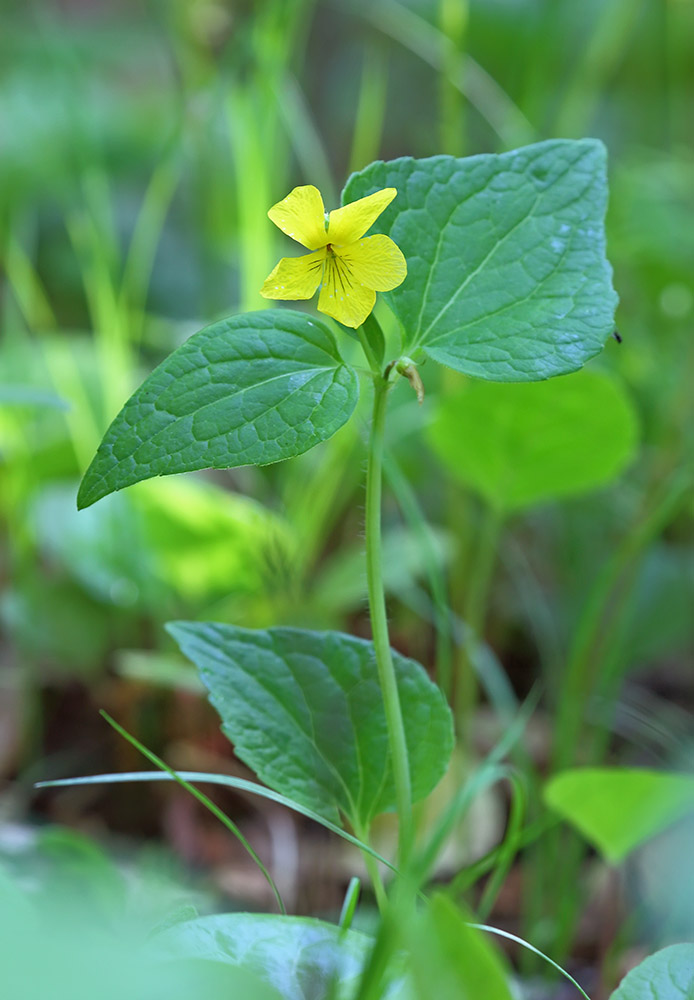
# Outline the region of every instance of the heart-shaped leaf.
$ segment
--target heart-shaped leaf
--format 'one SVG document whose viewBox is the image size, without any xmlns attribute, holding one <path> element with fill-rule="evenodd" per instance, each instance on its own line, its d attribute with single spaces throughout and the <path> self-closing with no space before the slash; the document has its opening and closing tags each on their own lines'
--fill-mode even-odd
<svg viewBox="0 0 694 1000">
<path fill-rule="evenodd" d="M 345 814 L 357 831 L 366 829 L 376 814 L 395 808 L 395 792 L 389 758 L 386 722 L 372 642 L 339 633 L 280 628 L 258 631 L 220 624 L 178 622 L 166 626 L 186 656 L 196 664 L 238 756 L 268 785 L 336 823 Z M 451 713 L 440 691 L 418 663 L 393 652 L 409 755 L 413 800 L 427 796 L 445 771 L 453 748 Z"/>
<path fill-rule="evenodd" d="M 694 812 L 694 778 L 687 775 L 635 769 L 581 768 L 558 773 L 546 786 L 544 796 L 547 805 L 574 826 L 612 863 L 619 863 L 634 849 L 672 824 Z"/>
<path fill-rule="evenodd" d="M 443 397 L 429 432 L 434 448 L 454 476 L 478 492 L 499 511 L 509 512 L 558 497 L 575 495 L 601 486 L 615 478 L 634 456 L 637 440 L 637 422 L 633 407 L 620 385 L 604 373 L 586 371 L 536 384 L 501 385 L 475 380 L 466 382 L 456 393 Z"/>
<path fill-rule="evenodd" d="M 356 404 L 358 389 L 356 373 L 342 362 L 332 334 L 324 324 L 302 313 L 286 310 L 267 310 L 223 319 L 193 336 L 160 365 L 129 400 L 109 428 L 81 484 L 77 503 L 81 509 L 110 493 L 148 478 L 200 469 L 269 464 L 301 454 L 336 432 L 348 419 Z"/>
<path fill-rule="evenodd" d="M 551 140 L 498 155 L 482 155 L 461 159 L 448 156 L 376 162 L 350 178 L 342 195 L 345 204 L 385 187 L 395 187 L 399 193 L 371 230 L 391 236 L 407 259 L 408 275 L 402 285 L 385 295 L 404 328 L 404 352 L 417 357 L 418 352 L 463 373 L 496 381 L 534 381 L 574 371 L 599 352 L 612 329 L 616 297 L 611 285 L 611 268 L 605 258 L 604 217 L 607 199 L 606 156 L 603 145 L 597 140 Z"/>
</svg>

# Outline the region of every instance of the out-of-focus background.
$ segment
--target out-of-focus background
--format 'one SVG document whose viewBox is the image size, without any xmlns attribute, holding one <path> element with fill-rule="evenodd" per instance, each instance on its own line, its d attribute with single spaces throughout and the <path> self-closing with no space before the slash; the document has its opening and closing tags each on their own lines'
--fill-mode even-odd
<svg viewBox="0 0 694 1000">
<path fill-rule="evenodd" d="M 435 440 L 440 398 L 455 395 L 465 380 L 424 369 L 427 398 L 421 410 L 404 386 L 395 394 L 390 445 L 395 459 L 384 517 L 393 644 L 434 670 L 438 656 L 430 579 L 445 580 L 455 619 L 481 598 L 492 665 L 473 714 L 472 751 L 484 754 L 498 734 L 505 714 L 532 691 L 540 700 L 526 735 L 535 788 L 556 764 L 611 763 L 687 769 L 692 764 L 694 556 L 691 491 L 694 381 L 694 4 L 690 0 L 124 0 L 3 4 L 0 43 L 0 864 L 19 872 L 58 858 L 105 880 L 114 856 L 165 886 L 182 876 L 227 905 L 269 907 L 265 882 L 235 842 L 177 788 L 137 785 L 35 792 L 36 779 L 140 768 L 141 760 L 97 715 L 103 707 L 175 767 L 247 774 L 228 746 L 191 670 L 167 638 L 162 625 L 173 618 L 211 619 L 258 627 L 281 623 L 338 628 L 368 636 L 361 538 L 363 451 L 358 420 L 299 460 L 282 465 L 151 481 L 76 513 L 75 489 L 107 425 L 145 374 L 191 333 L 222 316 L 268 306 L 257 290 L 288 244 L 265 215 L 295 184 L 315 183 L 333 208 L 349 173 L 378 158 L 498 152 L 550 137 L 599 136 L 609 151 L 608 250 L 621 300 L 616 339 L 593 366 L 618 386 L 631 428 L 622 474 L 581 495 L 541 497 L 490 528 L 484 504 Z M 694 927 L 689 826 L 652 843 L 617 876 L 589 855 L 566 886 L 575 915 L 562 925 L 555 874 L 537 842 L 513 869 L 492 916 L 546 949 L 572 942 L 573 962 L 591 964 L 691 934 Z M 274 870 L 293 912 L 330 913 L 338 906 L 355 859 L 319 831 L 277 810 L 231 793 L 218 796 Z M 479 804 L 441 877 L 493 847 L 503 831 L 506 802 L 492 795 Z M 478 535 L 485 523 L 499 545 L 486 595 L 468 593 L 479 567 Z M 417 504 L 433 528 L 422 533 Z"/>
</svg>

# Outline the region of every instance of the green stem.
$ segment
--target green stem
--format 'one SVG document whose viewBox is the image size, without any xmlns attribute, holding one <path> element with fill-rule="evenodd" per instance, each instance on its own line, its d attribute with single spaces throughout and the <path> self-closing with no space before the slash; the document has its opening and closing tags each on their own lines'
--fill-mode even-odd
<svg viewBox="0 0 694 1000">
<path fill-rule="evenodd" d="M 384 705 L 395 786 L 399 829 L 398 859 L 400 868 L 404 870 L 412 846 L 413 830 L 410 776 L 407 746 L 397 684 L 390 646 L 382 572 L 381 515 L 382 475 L 386 405 L 389 386 L 388 381 L 379 374 L 374 374 L 374 395 L 373 414 L 368 449 L 365 526 L 366 544 L 367 581 L 372 634 L 379 679 Z"/>
<path fill-rule="evenodd" d="M 385 913 L 388 901 L 385 889 L 376 858 L 371 854 L 364 851 L 362 855 L 365 865 L 375 896 L 378 909 L 381 914 Z M 368 838 L 364 831 L 356 832 L 359 839 L 368 844 Z"/>
</svg>

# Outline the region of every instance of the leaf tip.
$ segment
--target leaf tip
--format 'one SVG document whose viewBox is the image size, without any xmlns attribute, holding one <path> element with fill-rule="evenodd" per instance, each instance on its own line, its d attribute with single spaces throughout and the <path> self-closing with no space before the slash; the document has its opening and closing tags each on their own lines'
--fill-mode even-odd
<svg viewBox="0 0 694 1000">
<path fill-rule="evenodd" d="M 94 504 L 99 497 L 95 493 L 88 469 L 80 484 L 76 499 L 76 505 L 78 510 L 83 510 Z"/>
<path fill-rule="evenodd" d="M 164 624 L 165 630 L 179 645 L 187 630 L 187 627 L 190 623 L 184 621 L 176 620 Z"/>
</svg>

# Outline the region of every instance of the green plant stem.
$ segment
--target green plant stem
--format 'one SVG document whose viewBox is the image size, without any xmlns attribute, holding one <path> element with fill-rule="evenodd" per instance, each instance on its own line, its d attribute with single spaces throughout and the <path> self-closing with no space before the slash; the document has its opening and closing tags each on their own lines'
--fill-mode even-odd
<svg viewBox="0 0 694 1000">
<path fill-rule="evenodd" d="M 398 860 L 401 870 L 405 868 L 412 847 L 413 833 L 411 787 L 407 746 L 396 678 L 391 654 L 382 573 L 381 508 L 385 418 L 389 384 L 386 378 L 374 372 L 374 393 L 373 414 L 368 449 L 365 526 L 367 583 L 372 634 L 380 686 L 384 704 L 395 787 L 399 828 Z"/>
<path fill-rule="evenodd" d="M 378 862 L 374 856 L 366 852 L 361 852 L 365 865 L 375 896 L 379 912 L 383 914 L 387 908 L 388 902 L 385 889 L 378 866 Z M 358 833 L 359 839 L 368 842 L 368 838 Z"/>
</svg>

